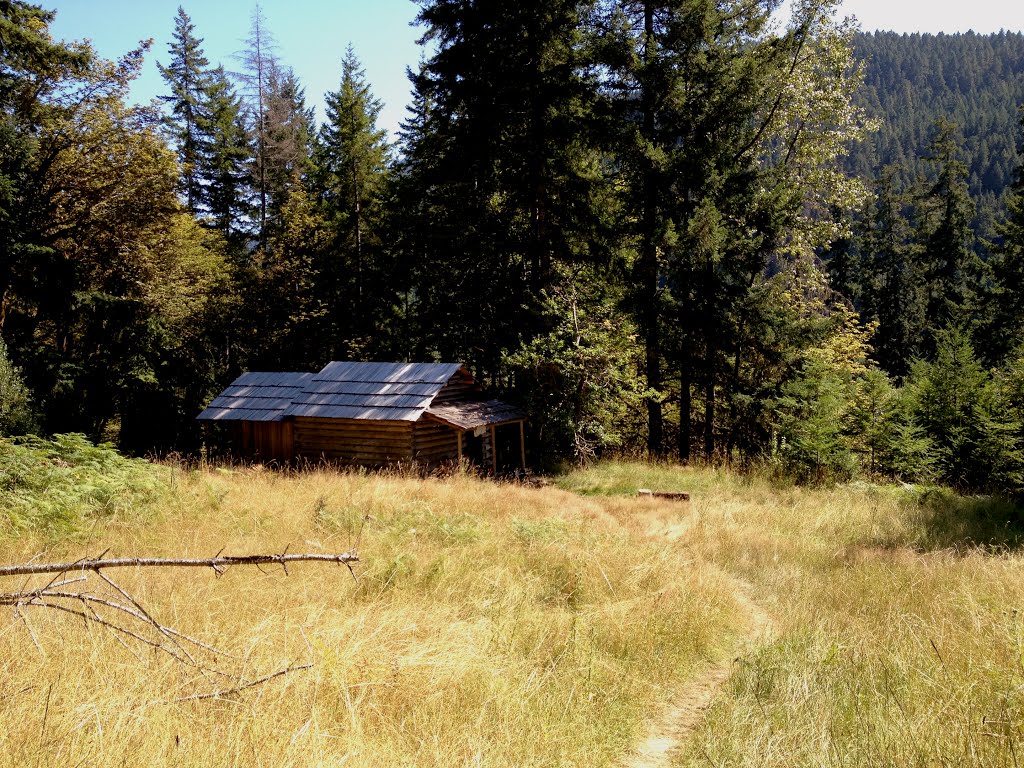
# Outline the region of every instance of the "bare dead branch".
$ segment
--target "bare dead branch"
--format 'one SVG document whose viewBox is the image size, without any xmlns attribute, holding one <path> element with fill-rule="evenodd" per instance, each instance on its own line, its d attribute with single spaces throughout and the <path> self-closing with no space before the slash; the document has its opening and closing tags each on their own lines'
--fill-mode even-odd
<svg viewBox="0 0 1024 768">
<path fill-rule="evenodd" d="M 62 604 L 38 600 L 23 605 L 35 607 L 41 607 L 65 612 L 80 617 L 88 624 L 92 622 L 128 636 L 141 643 L 163 651 L 183 663 L 188 663 L 188 659 L 178 654 L 174 650 L 159 642 L 149 639 L 138 633 L 100 617 L 94 611 L 89 613 L 71 608 Z"/>
<path fill-rule="evenodd" d="M 219 573 L 232 566 L 239 565 L 257 566 L 267 564 L 276 564 L 284 567 L 287 563 L 302 562 L 326 562 L 347 565 L 360 561 L 357 553 L 351 551 L 337 554 L 262 554 L 238 556 L 221 556 L 209 558 L 189 559 L 163 558 L 115 558 L 111 559 L 85 558 L 74 562 L 7 565 L 0 566 L 0 577 L 39 574 L 59 574 L 86 571 L 98 572 L 104 569 L 135 567 L 189 567 L 210 568 Z"/>
<path fill-rule="evenodd" d="M 312 668 L 314 664 L 309 663 L 299 666 L 291 666 L 256 680 L 247 682 L 234 688 L 192 695 L 173 700 L 176 703 L 222 698 L 268 682 L 274 679 L 291 673 L 297 671 L 307 670 Z"/>
<path fill-rule="evenodd" d="M 44 598 L 70 600 L 85 604 L 102 606 L 125 614 L 146 624 L 152 624 L 152 619 L 130 607 L 112 600 L 85 592 L 69 592 L 41 589 L 27 592 L 0 594 L 0 605 L 12 605 L 16 607 L 36 604 L 34 601 Z M 172 635 L 212 654 L 231 658 L 232 655 L 167 626 L 160 626 L 161 633 Z M 80 582 L 79 578 L 71 581 Z"/>
<path fill-rule="evenodd" d="M 110 632 L 116 641 L 135 655 L 129 643 L 133 642 L 162 651 L 181 663 L 195 668 L 204 676 L 210 673 L 229 679 L 234 686 L 210 692 L 190 695 L 175 701 L 195 701 L 225 698 L 293 672 L 311 668 L 312 664 L 291 666 L 255 680 L 207 666 L 200 654 L 193 655 L 186 645 L 220 657 L 232 657 L 227 653 L 161 623 L 132 595 L 106 573 L 106 569 L 161 567 L 210 568 L 218 577 L 233 565 L 253 566 L 262 570 L 263 565 L 279 565 L 288 574 L 288 563 L 303 562 L 333 563 L 345 566 L 355 578 L 353 564 L 360 561 L 356 550 L 332 554 L 289 554 L 287 548 L 279 554 L 261 554 L 238 556 L 223 556 L 220 552 L 212 558 L 107 558 L 106 550 L 101 556 L 60 563 L 30 563 L 0 566 L 0 577 L 50 574 L 49 580 L 41 586 L 31 587 L 29 578 L 16 592 L 0 592 L 0 606 L 12 606 L 15 615 L 26 628 L 40 653 L 44 651 L 25 613 L 25 608 L 39 608 L 53 610 L 80 618 L 87 627 L 99 626 Z M 84 585 L 89 583 L 89 573 L 99 580 L 98 591 L 88 591 Z"/>
<path fill-rule="evenodd" d="M 136 609 L 133 614 L 137 618 L 141 616 L 141 620 L 151 625 L 157 632 L 165 637 L 178 648 L 181 653 L 195 666 L 200 666 L 191 654 L 178 642 L 177 638 L 147 612 L 144 607 L 101 570 L 95 570 L 96 575 L 130 603 Z"/>
</svg>

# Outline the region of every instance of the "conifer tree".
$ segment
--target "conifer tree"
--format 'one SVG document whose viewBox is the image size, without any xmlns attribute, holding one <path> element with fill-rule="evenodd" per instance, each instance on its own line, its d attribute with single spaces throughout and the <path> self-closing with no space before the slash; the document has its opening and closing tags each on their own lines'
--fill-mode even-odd
<svg viewBox="0 0 1024 768">
<path fill-rule="evenodd" d="M 266 248 L 268 239 L 266 230 L 270 197 L 268 167 L 268 111 L 271 79 L 279 67 L 274 37 L 268 29 L 261 7 L 257 5 L 252 13 L 249 36 L 244 40 L 245 48 L 235 56 L 241 64 L 241 71 L 236 74 L 245 87 L 248 126 L 253 154 L 250 165 L 250 172 L 255 199 L 256 235 L 261 250 Z"/>
<path fill-rule="evenodd" d="M 634 306 L 645 342 L 645 372 L 648 388 L 648 449 L 654 454 L 664 452 L 662 404 L 668 390 L 663 368 L 668 361 L 679 373 L 679 455 L 690 458 L 691 390 L 698 385 L 703 394 L 703 448 L 709 458 L 715 453 L 720 389 L 735 390 L 742 367 L 742 307 L 785 233 L 795 250 L 807 251 L 815 235 L 801 218 L 801 210 L 828 210 L 820 203 L 841 190 L 840 180 L 821 171 L 842 150 L 836 136 L 851 137 L 858 118 L 849 107 L 853 82 L 844 31 L 830 23 L 834 3 L 808 1 L 796 5 L 795 22 L 780 36 L 770 30 L 771 2 L 655 2 L 651 0 L 618 3 L 606 26 L 617 31 L 608 50 L 606 91 L 615 94 L 616 122 L 625 129 L 619 139 L 625 206 L 636 256 L 633 265 Z M 667 345 L 666 328 L 679 328 Z"/>
<path fill-rule="evenodd" d="M 312 111 L 306 107 L 304 91 L 291 68 L 273 67 L 267 82 L 263 123 L 263 156 L 260 162 L 266 205 L 263 221 L 263 235 L 265 239 L 276 235 L 282 226 L 282 212 L 296 184 L 305 183 L 312 168 Z"/>
<path fill-rule="evenodd" d="M 920 354 L 921 337 L 925 326 L 923 285 L 924 279 L 919 262 L 920 251 L 913 244 L 913 233 L 903 213 L 904 199 L 895 192 L 891 170 L 885 170 L 876 185 L 876 197 L 867 214 L 863 241 L 864 262 L 862 276 L 862 311 L 865 318 L 877 320 L 878 326 L 873 339 L 876 358 L 885 371 L 901 379 L 908 374 L 912 360 Z"/>
<path fill-rule="evenodd" d="M 170 135 L 176 148 L 181 170 L 181 184 L 187 208 L 194 213 L 198 213 L 203 196 L 202 183 L 204 116 L 204 103 L 211 78 L 207 70 L 209 63 L 202 50 L 202 40 L 194 35 L 195 28 L 183 7 L 178 6 L 172 42 L 169 46 L 170 62 L 167 66 L 158 63 L 159 71 L 172 93 L 160 98 L 170 106 L 172 116 L 166 120 Z"/>
<path fill-rule="evenodd" d="M 1006 196 L 1006 213 L 997 230 L 1002 239 L 996 248 L 993 266 L 994 284 L 991 299 L 990 319 L 985 333 L 987 357 L 992 363 L 999 362 L 1013 349 L 1024 343 L 1024 145 L 1022 143 L 1016 177 Z M 1024 109 L 1021 110 L 1021 123 L 1024 127 Z"/>
<path fill-rule="evenodd" d="M 936 124 L 926 160 L 934 167 L 935 177 L 919 205 L 918 235 L 923 251 L 922 255 L 926 266 L 925 289 L 926 296 L 925 319 L 930 336 L 954 323 L 966 321 L 968 312 L 974 302 L 983 267 L 976 254 L 974 235 L 970 225 L 976 211 L 967 186 L 967 165 L 959 158 L 961 141 L 956 124 L 941 118 Z"/>
<path fill-rule="evenodd" d="M 329 337 L 339 344 L 344 339 L 381 339 L 393 289 L 384 278 L 382 243 L 379 231 L 383 199 L 386 187 L 389 150 L 385 131 L 376 126 L 383 105 L 372 94 L 351 44 L 343 59 L 339 89 L 326 95 L 326 119 L 320 130 L 317 162 L 324 203 L 334 231 L 334 243 L 327 289 L 332 307 Z"/>
<path fill-rule="evenodd" d="M 417 77 L 419 90 L 437 109 L 431 144 L 437 153 L 431 184 L 438 217 L 437 236 L 446 242 L 454 275 L 438 266 L 437 277 L 449 283 L 427 293 L 448 294 L 450 301 L 435 307 L 439 318 L 451 311 L 444 342 L 452 353 L 474 362 L 479 372 L 495 377 L 501 370 L 501 349 L 513 349 L 539 327 L 535 298 L 556 280 L 555 262 L 568 263 L 600 253 L 604 239 L 596 226 L 594 201 L 603 180 L 584 124 L 592 112 L 597 83 L 583 52 L 583 21 L 595 4 L 592 0 L 529 0 L 517 3 L 430 0 L 422 4 L 418 21 L 427 28 L 424 38 L 438 46 Z"/>
<path fill-rule="evenodd" d="M 1002 489 L 1018 490 L 1024 482 L 1024 453 L 1021 442 L 1021 426 L 999 389 L 981 365 L 966 333 L 954 326 L 936 331 L 936 354 L 934 363 L 919 361 L 913 368 L 909 385 L 918 422 L 935 444 L 937 463 L 943 481 L 957 488 L 993 490 Z"/>
<path fill-rule="evenodd" d="M 214 228 L 221 232 L 227 242 L 237 248 L 245 226 L 245 219 L 249 211 L 247 162 L 250 156 L 250 147 L 242 113 L 242 105 L 222 67 L 211 71 L 203 105 L 203 118 L 202 155 L 200 173 L 203 206 Z"/>
</svg>

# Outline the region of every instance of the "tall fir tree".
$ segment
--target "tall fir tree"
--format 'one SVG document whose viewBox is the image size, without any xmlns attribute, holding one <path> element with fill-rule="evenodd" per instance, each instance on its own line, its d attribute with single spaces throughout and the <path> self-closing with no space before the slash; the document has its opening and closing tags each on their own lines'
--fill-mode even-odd
<svg viewBox="0 0 1024 768">
<path fill-rule="evenodd" d="M 998 363 L 1012 350 L 1024 344 L 1024 143 L 1021 144 L 1016 179 L 1006 192 L 1006 213 L 997 230 L 1001 240 L 997 245 L 993 262 L 994 284 L 990 299 L 989 321 L 985 333 L 985 343 L 986 359 L 991 363 Z M 1024 125 L 1024 106 L 1020 111 L 1022 127 Z"/>
<path fill-rule="evenodd" d="M 925 265 L 926 323 L 930 352 L 934 347 L 934 335 L 942 329 L 967 322 L 977 296 L 983 266 L 977 256 L 975 237 L 970 225 L 976 211 L 967 186 L 967 165 L 960 159 L 962 139 L 955 124 L 944 118 L 936 122 L 926 158 L 932 168 L 933 178 L 918 205 L 918 235 Z"/>
<path fill-rule="evenodd" d="M 304 91 L 291 68 L 276 66 L 271 71 L 267 84 L 263 130 L 263 158 L 260 165 L 264 187 L 265 210 L 263 220 L 263 238 L 267 239 L 276 235 L 284 225 L 282 211 L 296 185 L 305 184 L 312 169 L 313 118 L 312 110 L 306 107 Z"/>
<path fill-rule="evenodd" d="M 242 105 L 222 67 L 211 70 L 203 107 L 204 131 L 202 136 L 200 178 L 204 211 L 213 227 L 219 231 L 235 252 L 243 250 L 243 238 L 250 209 L 249 177 L 246 166 L 250 156 L 250 143 L 243 116 Z"/>
<path fill-rule="evenodd" d="M 172 40 L 168 49 L 171 59 L 167 66 L 158 63 L 159 71 L 172 93 L 160 98 L 171 107 L 171 116 L 166 119 L 170 135 L 176 148 L 181 170 L 181 186 L 187 208 L 194 213 L 199 213 L 203 197 L 202 182 L 204 118 L 204 103 L 210 83 L 209 62 L 202 51 L 202 39 L 195 36 L 195 27 L 183 7 L 178 6 Z"/>
<path fill-rule="evenodd" d="M 424 327 L 447 326 L 436 348 L 444 354 L 466 358 L 483 377 L 501 380 L 501 350 L 515 348 L 543 324 L 535 297 L 553 285 L 557 274 L 551 265 L 592 258 L 603 242 L 596 226 L 594 202 L 602 181 L 584 118 L 591 115 L 597 82 L 584 54 L 583 21 L 593 7 L 593 0 L 529 0 L 519 3 L 430 0 L 422 5 L 418 21 L 427 28 L 424 40 L 436 43 L 436 50 L 417 77 L 416 87 L 437 111 L 428 142 L 436 153 L 428 184 L 437 215 L 434 234 L 448 244 L 448 266 L 435 264 L 433 279 L 447 284 L 426 288 L 423 299 L 439 298 L 432 306 L 420 301 L 420 307 L 429 317 Z"/>
<path fill-rule="evenodd" d="M 270 199 L 268 160 L 268 112 L 271 89 L 271 79 L 280 66 L 276 54 L 276 42 L 269 29 L 261 7 L 257 5 L 251 15 L 249 34 L 243 42 L 245 47 L 235 56 L 241 66 L 241 71 L 234 73 L 244 86 L 246 112 L 252 155 L 250 162 L 251 183 L 254 192 L 255 236 L 261 250 L 265 250 L 268 243 L 267 222 Z"/>
<path fill-rule="evenodd" d="M 797 243 L 806 237 L 798 229 L 800 208 L 821 204 L 811 191 L 819 185 L 826 197 L 839 187 L 819 171 L 838 150 L 835 142 L 825 144 L 821 136 L 850 135 L 857 117 L 848 110 L 851 78 L 843 32 L 831 26 L 832 2 L 798 3 L 792 26 L 779 36 L 769 26 L 774 4 L 757 2 L 648 2 L 614 3 L 605 26 L 618 32 L 608 37 L 607 90 L 615 96 L 616 123 L 625 129 L 619 140 L 629 234 L 637 254 L 632 266 L 633 304 L 645 345 L 645 375 L 648 388 L 648 450 L 656 455 L 666 450 L 663 403 L 669 392 L 665 364 L 679 371 L 679 453 L 685 460 L 691 455 L 692 390 L 699 387 L 703 401 L 703 453 L 715 455 L 721 379 L 726 381 L 726 401 L 742 370 L 740 339 L 744 322 L 739 311 L 785 233 Z M 809 114 L 807 103 L 818 99 L 822 114 Z M 815 67 L 808 66 L 812 49 L 820 60 Z"/>
<path fill-rule="evenodd" d="M 391 237 L 390 250 L 393 260 L 394 287 L 398 292 L 400 327 L 396 328 L 395 352 L 409 360 L 427 358 L 430 344 L 439 349 L 448 346 L 440 340 L 446 326 L 436 326 L 428 331 L 429 307 L 442 305 L 442 301 L 436 301 L 428 294 L 439 282 L 430 278 L 431 265 L 441 263 L 440 252 L 445 250 L 440 238 L 435 237 L 433 224 L 437 219 L 435 201 L 440 195 L 441 186 L 433 182 L 437 153 L 432 144 L 440 136 L 434 125 L 436 113 L 429 96 L 424 92 L 423 62 L 417 73 L 407 70 L 413 89 L 407 118 L 399 124 L 397 155 L 389 180 L 385 210 L 385 226 Z"/>
<path fill-rule="evenodd" d="M 904 213 L 905 199 L 895 191 L 891 170 L 886 169 L 876 185 L 876 197 L 865 218 L 863 241 L 864 262 L 861 274 L 862 311 L 866 320 L 876 320 L 878 325 L 873 338 L 876 359 L 886 372 L 901 379 L 909 373 L 911 362 L 923 352 L 921 345 L 925 325 L 924 276 L 920 262 L 920 249 L 913 242 L 913 233 Z"/>
<path fill-rule="evenodd" d="M 350 44 L 343 59 L 339 89 L 326 95 L 326 117 L 319 134 L 317 163 L 323 201 L 334 231 L 331 263 L 324 276 L 331 309 L 328 337 L 333 340 L 333 356 L 351 355 L 353 346 L 369 353 L 371 344 L 379 348 L 392 319 L 388 310 L 395 303 L 389 300 L 394 288 L 387 279 L 380 231 L 390 152 L 386 132 L 376 124 L 383 104 L 373 96 L 358 58 Z"/>
</svg>

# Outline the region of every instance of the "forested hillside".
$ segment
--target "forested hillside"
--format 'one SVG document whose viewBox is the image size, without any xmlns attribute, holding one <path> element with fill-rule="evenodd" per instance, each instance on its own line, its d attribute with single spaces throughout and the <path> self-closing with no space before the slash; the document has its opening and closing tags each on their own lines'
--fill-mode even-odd
<svg viewBox="0 0 1024 768">
<path fill-rule="evenodd" d="M 855 35 L 853 45 L 856 58 L 864 63 L 865 79 L 854 100 L 878 121 L 878 130 L 868 140 L 853 147 L 846 161 L 847 170 L 874 179 L 884 166 L 895 167 L 894 181 L 904 190 L 928 172 L 925 156 L 936 120 L 944 117 L 957 125 L 963 138 L 962 148 L 969 168 L 968 181 L 972 196 L 984 207 L 991 209 L 1015 176 L 1021 131 L 1016 107 L 1024 102 L 1024 34 L 1005 32 L 993 35 L 965 34 L 898 34 L 891 31 Z"/>
<path fill-rule="evenodd" d="M 103 61 L 86 43 L 57 43 L 46 31 L 53 15 L 21 0 L 0 4 L 0 331 L 8 353 L 0 356 L 1 430 L 77 431 L 118 440 L 127 451 L 199 449 L 195 416 L 212 395 L 243 370 L 318 370 L 330 359 L 460 361 L 491 389 L 529 409 L 532 460 L 537 466 L 619 450 L 770 466 L 798 479 L 883 475 L 1006 491 L 1024 488 L 1024 185 L 1008 188 L 1009 217 L 994 221 L 995 246 L 978 241 L 961 127 L 997 162 L 977 175 L 995 200 L 1021 160 L 1013 155 L 1013 92 L 972 90 L 970 84 L 1009 78 L 1004 52 L 1021 48 L 1020 36 L 947 38 L 978 49 L 970 56 L 907 57 L 908 72 L 934 70 L 979 102 L 936 101 L 912 80 L 913 106 L 892 106 L 897 116 L 920 112 L 920 120 L 880 135 L 883 149 L 899 141 L 903 158 L 925 157 L 860 177 L 845 170 L 844 154 L 868 136 L 868 109 L 898 65 L 871 64 L 866 90 L 854 65 L 854 50 L 904 42 L 884 35 L 860 38 L 838 19 L 834 0 L 801 0 L 785 29 L 772 23 L 772 2 L 423 1 L 417 17 L 428 46 L 397 146 L 376 123 L 381 107 L 353 49 L 346 52 L 323 121 L 315 121 L 303 88 L 258 10 L 252 18 L 237 75 L 205 57 L 201 30 L 179 9 L 169 50 L 129 52 L 120 62 Z M 166 86 L 162 109 L 128 104 L 126 94 L 144 56 L 157 57 Z"/>
</svg>

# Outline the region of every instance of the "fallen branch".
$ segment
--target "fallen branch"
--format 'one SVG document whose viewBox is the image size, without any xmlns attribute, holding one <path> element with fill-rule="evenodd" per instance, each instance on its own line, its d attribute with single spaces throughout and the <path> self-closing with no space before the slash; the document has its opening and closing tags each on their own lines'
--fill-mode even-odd
<svg viewBox="0 0 1024 768">
<path fill-rule="evenodd" d="M 85 558 L 74 562 L 7 565 L 0 566 L 0 577 L 8 576 L 50 574 L 55 573 L 59 574 L 86 571 L 98 572 L 104 569 L 135 567 L 195 567 L 210 568 L 220 575 L 230 566 L 239 565 L 257 566 L 278 564 L 286 569 L 288 563 L 301 562 L 331 562 L 348 566 L 359 561 L 358 555 L 353 552 L 335 554 L 264 554 L 237 556 L 223 556 L 195 559 L 163 558 L 115 558 L 111 559 Z"/>
<path fill-rule="evenodd" d="M 79 618 L 88 626 L 100 627 L 110 632 L 124 646 L 127 639 L 166 653 L 179 662 L 196 668 L 204 674 L 211 672 L 238 683 L 232 687 L 207 693 L 198 693 L 179 700 L 186 701 L 222 698 L 265 683 L 292 672 L 311 668 L 311 664 L 292 666 L 250 682 L 238 674 L 228 674 L 207 663 L 199 652 L 204 652 L 213 657 L 231 657 L 227 653 L 163 624 L 126 590 L 105 573 L 108 569 L 164 567 L 209 568 L 219 576 L 232 566 L 280 565 L 287 575 L 289 563 L 304 562 L 336 563 L 345 566 L 353 576 L 352 565 L 360 561 L 356 551 L 331 554 L 288 554 L 287 550 L 280 554 L 261 554 L 190 559 L 184 558 L 106 558 L 104 552 L 101 556 L 60 563 L 35 563 L 0 566 L 0 577 L 29 576 L 51 574 L 49 581 L 41 586 L 30 587 L 27 582 L 14 592 L 0 592 L 0 606 L 11 606 L 16 616 L 27 628 L 37 648 L 42 649 L 25 613 L 25 608 L 43 608 Z M 91 573 L 95 575 L 100 592 L 87 591 Z"/>
<path fill-rule="evenodd" d="M 176 703 L 205 700 L 225 697 L 265 683 L 277 678 L 293 672 L 307 670 L 314 666 L 310 663 L 302 665 L 289 667 L 253 681 L 249 681 L 232 688 L 205 693 L 191 695 L 173 700 Z"/>
</svg>

